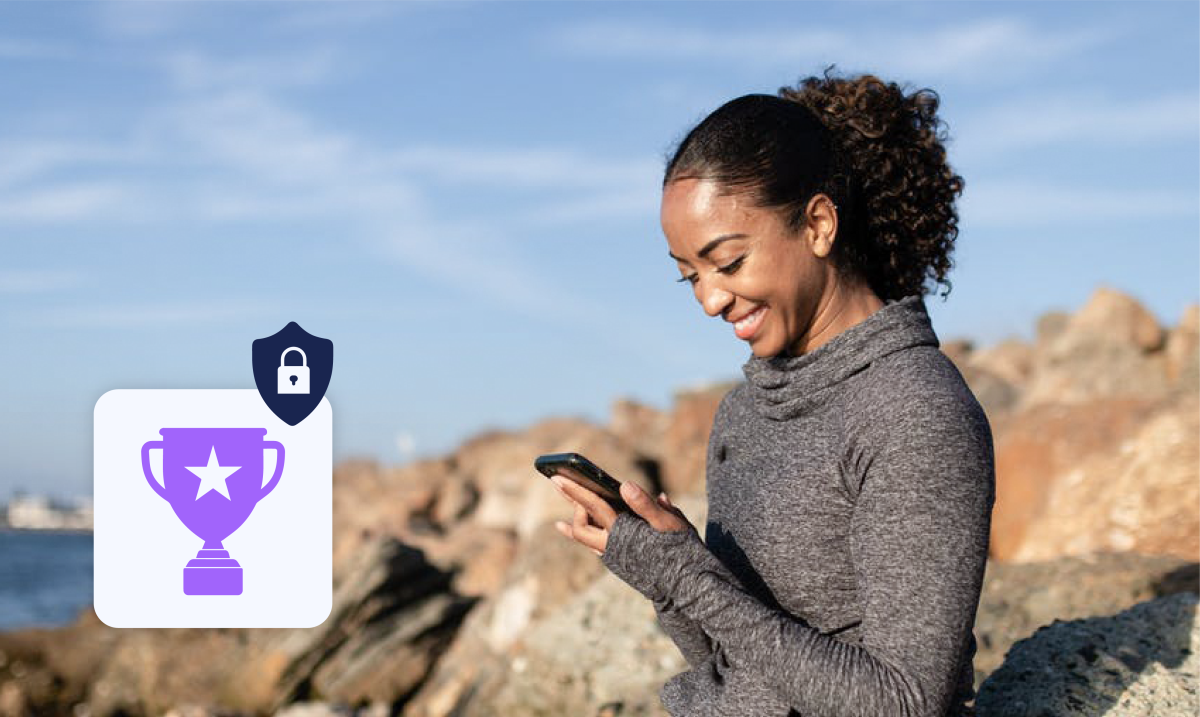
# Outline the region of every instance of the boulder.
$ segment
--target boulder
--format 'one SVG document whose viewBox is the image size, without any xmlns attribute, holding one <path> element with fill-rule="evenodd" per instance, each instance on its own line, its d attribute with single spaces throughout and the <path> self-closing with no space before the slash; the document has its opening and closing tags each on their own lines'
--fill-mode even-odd
<svg viewBox="0 0 1200 717">
<path fill-rule="evenodd" d="M 276 665 L 278 675 L 273 681 L 273 707 L 277 709 L 290 702 L 315 696 L 352 705 L 399 702 L 419 686 L 453 636 L 474 600 L 458 596 L 450 588 L 450 576 L 427 562 L 422 552 L 386 536 L 370 542 L 344 568 L 335 586 L 332 610 L 328 619 L 316 628 L 286 631 L 269 640 L 257 662 L 242 667 L 260 679 Z"/>
<path fill-rule="evenodd" d="M 1192 717 L 1200 711 L 1200 695 L 1197 691 L 1200 668 L 1200 625 L 1197 621 L 1197 594 L 1180 593 L 1142 603 L 1110 617 L 1096 617 L 1065 622 L 1056 620 L 1013 646 L 1001 667 L 984 682 L 975 701 L 978 717 L 1062 717 L 1078 715 L 1105 715 L 1109 717 Z"/>
<path fill-rule="evenodd" d="M 1165 348 L 1167 377 L 1179 393 L 1200 393 L 1200 305 L 1192 304 L 1185 310 L 1179 325 L 1169 332 Z"/>
<path fill-rule="evenodd" d="M 657 687 L 683 665 L 682 657 L 657 626 L 651 605 L 607 571 L 597 557 L 547 525 L 523 545 L 503 588 L 474 609 L 428 682 L 404 709 L 405 717 L 438 717 L 505 714 L 530 715 L 664 714 L 658 704 Z M 695 525 L 705 525 L 704 499 L 694 494 L 678 496 L 674 501 Z"/>
<path fill-rule="evenodd" d="M 669 426 L 663 438 L 661 478 L 662 489 L 670 496 L 694 493 L 703 493 L 705 486 L 706 458 L 708 441 L 716 411 L 722 399 L 739 382 L 724 382 L 697 387 L 677 392 L 670 416 Z"/>
<path fill-rule="evenodd" d="M 1100 553 L 1091 555 L 1024 563 L 988 562 L 974 628 L 977 641 L 977 651 L 974 661 L 976 687 L 1003 662 L 1004 655 L 1015 642 L 1032 634 L 1036 629 L 1057 619 L 1069 620 L 1115 613 L 1147 600 L 1180 592 L 1200 592 L 1200 563 L 1168 556 L 1154 556 L 1129 553 Z"/>
<path fill-rule="evenodd" d="M 1048 472 L 1041 508 L 1027 524 L 1009 555 L 1013 560 L 1040 560 L 1061 555 L 1084 554 L 1102 551 L 1125 551 L 1193 557 L 1200 554 L 1200 396 L 1190 395 L 1164 405 L 1139 423 L 1112 435 L 1112 442 L 1078 454 L 1064 470 Z M 1129 421 L 1130 414 L 1121 415 L 1120 422 Z"/>
<path fill-rule="evenodd" d="M 1095 291 L 1085 306 L 1069 318 L 1064 327 L 1045 330 L 1045 344 L 1039 330 L 1039 346 L 1035 354 L 1031 380 L 1021 399 L 1021 407 L 1053 403 L 1080 403 L 1106 397 L 1165 398 L 1171 390 L 1164 347 L 1166 334 L 1153 315 L 1131 296 L 1102 286 Z"/>
<path fill-rule="evenodd" d="M 1042 518 L 1050 492 L 1058 481 L 1073 481 L 1088 456 L 1109 451 L 1135 433 L 1161 406 L 1157 401 L 1125 398 L 1108 398 L 1077 404 L 1046 404 L 1026 408 L 993 424 L 996 476 L 996 496 L 992 515 L 990 555 L 1000 560 L 1010 560 L 1025 543 L 1032 524 Z M 1048 559 L 1052 554 L 1041 554 L 1037 559 Z M 1063 515 L 1054 515 L 1050 519 L 1065 519 Z"/>
</svg>

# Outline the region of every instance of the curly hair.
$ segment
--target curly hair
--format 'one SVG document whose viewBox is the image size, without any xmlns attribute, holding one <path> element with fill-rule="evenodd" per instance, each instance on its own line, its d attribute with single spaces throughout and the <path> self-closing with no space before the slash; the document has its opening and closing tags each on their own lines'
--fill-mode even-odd
<svg viewBox="0 0 1200 717">
<path fill-rule="evenodd" d="M 927 292 L 925 284 L 929 277 L 946 286 L 945 298 L 952 286 L 947 277 L 959 224 L 955 202 L 965 183 L 948 165 L 944 143 L 947 138 L 944 122 L 937 117 L 939 98 L 935 91 L 923 88 L 907 95 L 901 87 L 869 74 L 851 78 L 834 78 L 829 67 L 822 77 L 808 77 L 774 95 L 756 94 L 735 98 L 710 114 L 686 135 L 668 162 L 662 186 L 684 178 L 713 179 L 726 192 L 750 192 L 760 207 L 780 209 L 789 228 L 797 232 L 807 224 L 806 206 L 815 193 L 826 193 L 838 208 L 839 228 L 830 259 L 842 276 L 863 280 L 884 301 Z"/>
</svg>

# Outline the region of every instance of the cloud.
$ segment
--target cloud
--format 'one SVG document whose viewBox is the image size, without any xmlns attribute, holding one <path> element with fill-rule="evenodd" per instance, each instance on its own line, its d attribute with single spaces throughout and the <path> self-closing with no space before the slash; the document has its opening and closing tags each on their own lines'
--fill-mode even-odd
<svg viewBox="0 0 1200 717">
<path fill-rule="evenodd" d="M 234 23 L 266 30 L 327 30 L 333 26 L 362 25 L 375 22 L 405 12 L 420 10 L 441 10 L 466 5 L 468 0 L 105 0 L 98 7 L 98 17 L 103 28 L 117 35 L 150 37 L 172 34 L 177 31 L 191 31 L 204 24 L 224 26 Z"/>
<path fill-rule="evenodd" d="M 395 437 L 395 444 L 403 462 L 411 459 L 416 454 L 417 443 L 414 434 L 408 431 L 399 431 Z"/>
<path fill-rule="evenodd" d="M 76 287 L 84 283 L 80 272 L 68 270 L 0 270 L 0 294 L 16 294 L 23 295 L 52 293 Z"/>
<path fill-rule="evenodd" d="M 952 125 L 957 159 L 966 163 L 1004 155 L 1011 151 L 1038 147 L 1089 144 L 1107 146 L 1133 146 L 1183 140 L 1194 140 L 1200 119 L 1200 98 L 1194 93 L 1175 93 L 1156 97 L 1111 99 L 1091 93 L 1057 92 L 1051 95 L 1037 95 L 1006 99 L 1004 104 L 987 108 Z"/>
<path fill-rule="evenodd" d="M 64 44 L 37 39 L 19 38 L 0 38 L 0 60 L 61 60 L 68 59 L 74 56 L 74 51 L 68 46 Z"/>
<path fill-rule="evenodd" d="M 99 219 L 131 219 L 141 212 L 136 189 L 117 183 L 104 181 L 57 183 L 51 186 L 15 192 L 0 193 L 0 221 L 48 223 L 92 221 Z"/>
<path fill-rule="evenodd" d="M 1021 19 L 997 17 L 935 28 L 898 29 L 894 27 L 861 33 L 814 27 L 775 28 L 754 31 L 657 26 L 603 21 L 564 27 L 548 38 L 549 47 L 557 52 L 610 59 L 703 62 L 715 64 L 813 66 L 816 70 L 836 58 L 840 69 L 861 71 L 887 66 L 889 75 L 916 78 L 959 78 L 972 81 L 983 68 L 993 75 L 1026 67 L 1037 67 L 1106 43 L 1117 34 L 1113 29 L 1097 26 L 1064 30 L 1042 27 Z"/>
<path fill-rule="evenodd" d="M 99 143 L 81 136 L 14 137 L 0 147 L 0 158 L 16 159 L 0 172 L 0 222 L 114 222 L 159 219 L 203 225 L 214 222 L 333 222 L 372 259 L 383 257 L 466 295 L 541 321 L 581 323 L 603 332 L 618 330 L 628 322 L 600 303 L 581 300 L 567 285 L 545 282 L 538 266 L 523 258 L 518 243 L 530 226 L 652 215 L 656 210 L 660 160 L 650 157 L 612 157 L 561 146 L 465 146 L 422 142 L 397 146 L 368 141 L 328 125 L 281 100 L 274 91 L 289 82 L 317 81 L 333 60 L 323 60 L 289 78 L 284 62 L 256 57 L 228 61 L 191 51 L 174 55 L 164 72 L 178 93 L 170 102 L 142 110 L 118 137 Z M 236 315 L 235 307 L 99 307 L 44 316 L 53 325 L 131 327 L 218 320 Z M 435 207 L 431 183 L 496 189 L 512 199 L 490 210 Z M 121 180 L 80 180 L 101 173 Z"/>
<path fill-rule="evenodd" d="M 661 171 L 660 162 L 652 158 L 622 159 L 589 155 L 569 148 L 549 147 L 506 148 L 453 145 L 426 145 L 407 146 L 386 156 L 387 164 L 397 170 L 450 182 L 480 184 L 501 187 L 617 187 L 630 182 L 643 182 L 647 177 L 654 178 Z"/>
<path fill-rule="evenodd" d="M 112 329 L 134 329 L 164 327 L 193 327 L 204 324 L 226 324 L 241 320 L 250 322 L 261 321 L 261 317 L 276 312 L 276 307 L 259 301 L 246 300 L 242 301 L 219 303 L 208 301 L 202 303 L 150 304 L 136 304 L 59 308 L 42 311 L 28 316 L 28 323 L 38 326 L 49 326 L 59 328 Z"/>
<path fill-rule="evenodd" d="M 308 48 L 303 54 L 254 57 L 237 59 L 223 58 L 219 60 L 195 51 L 180 51 L 166 55 L 163 64 L 173 85 L 178 89 L 192 92 L 210 89 L 232 88 L 236 89 L 305 87 L 323 84 L 335 77 L 338 69 L 338 53 L 329 47 Z"/>
<path fill-rule="evenodd" d="M 115 147 L 92 141 L 34 138 L 26 138 L 16 141 L 0 142 L 0 188 L 43 176 L 62 168 L 75 168 L 82 164 L 98 164 L 121 160 L 129 161 L 128 147 Z"/>
<path fill-rule="evenodd" d="M 1028 181 L 1001 180 L 997 181 L 980 181 L 969 185 L 961 200 L 960 209 L 963 225 L 973 230 L 988 227 L 1022 227 L 1052 225 L 1090 225 L 1114 220 L 1144 218 L 1150 216 L 1160 219 L 1195 217 L 1200 211 L 1194 194 L 1172 189 L 1111 189 L 1048 184 Z"/>
</svg>

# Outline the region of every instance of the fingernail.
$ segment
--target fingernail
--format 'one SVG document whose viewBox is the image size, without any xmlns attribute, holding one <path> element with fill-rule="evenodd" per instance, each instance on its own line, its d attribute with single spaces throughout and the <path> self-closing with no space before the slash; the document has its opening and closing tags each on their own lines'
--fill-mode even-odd
<svg viewBox="0 0 1200 717">
<path fill-rule="evenodd" d="M 553 483 L 561 489 L 563 486 L 563 479 L 556 475 L 550 478 Z"/>
</svg>

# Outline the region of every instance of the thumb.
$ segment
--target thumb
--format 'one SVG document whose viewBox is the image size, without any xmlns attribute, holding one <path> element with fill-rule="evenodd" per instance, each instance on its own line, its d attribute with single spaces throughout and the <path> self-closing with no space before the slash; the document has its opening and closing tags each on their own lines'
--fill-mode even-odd
<svg viewBox="0 0 1200 717">
<path fill-rule="evenodd" d="M 663 520 L 671 514 L 657 503 L 638 485 L 627 481 L 621 488 L 621 496 L 632 510 L 644 519 L 655 529 L 661 531 L 671 530 L 671 527 Z"/>
<path fill-rule="evenodd" d="M 631 482 L 624 482 L 621 486 L 620 492 L 623 499 L 630 507 L 640 514 L 643 513 L 641 509 L 651 504 L 649 497 L 641 487 L 635 483 Z"/>
</svg>

